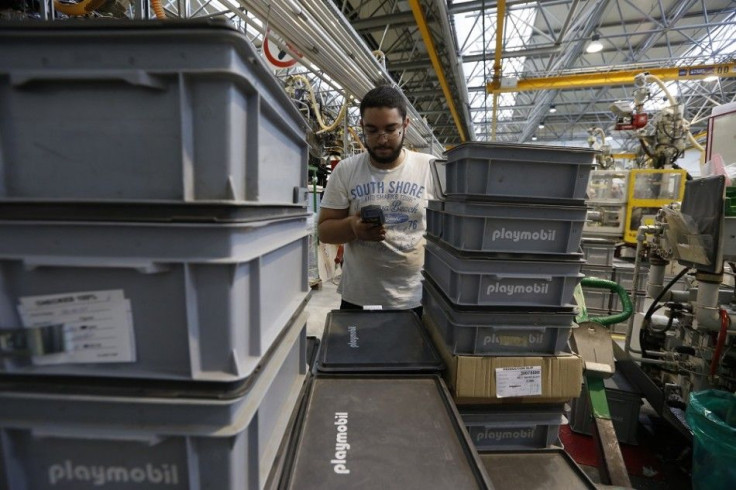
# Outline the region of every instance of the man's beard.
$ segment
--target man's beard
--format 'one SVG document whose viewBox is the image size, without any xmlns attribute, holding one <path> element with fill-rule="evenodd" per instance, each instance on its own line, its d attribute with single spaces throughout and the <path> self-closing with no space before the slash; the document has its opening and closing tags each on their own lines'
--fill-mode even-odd
<svg viewBox="0 0 736 490">
<path fill-rule="evenodd" d="M 386 156 L 380 156 L 375 153 L 374 149 L 370 146 L 366 145 L 366 148 L 371 158 L 375 163 L 382 164 L 388 164 L 394 162 L 400 155 L 403 148 L 405 133 L 403 133 L 400 141 L 395 147 L 390 145 L 388 141 L 383 145 L 378 146 L 378 148 L 389 148 L 393 151 L 390 155 Z"/>
</svg>

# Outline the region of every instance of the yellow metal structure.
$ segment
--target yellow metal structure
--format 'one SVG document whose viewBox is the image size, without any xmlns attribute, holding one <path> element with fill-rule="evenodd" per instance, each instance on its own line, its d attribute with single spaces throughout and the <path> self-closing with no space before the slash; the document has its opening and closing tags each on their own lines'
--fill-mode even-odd
<svg viewBox="0 0 736 490">
<path fill-rule="evenodd" d="M 504 35 L 504 25 L 506 6 L 505 0 L 499 0 L 496 7 L 497 14 L 496 44 L 494 65 L 493 67 L 494 71 L 493 80 L 497 81 L 501 79 L 502 69 L 502 59 Z M 498 93 L 493 93 L 493 100 L 492 125 L 492 131 L 491 140 L 496 142 L 496 136 L 498 121 L 498 108 L 499 100 Z M 481 14 L 485 16 L 485 10 Z"/>
<path fill-rule="evenodd" d="M 421 6 L 419 0 L 408 0 L 416 22 L 421 34 L 444 95 L 460 136 L 462 142 L 467 140 L 460 117 L 453 101 L 454 100 L 447 81 L 430 32 Z"/>
<path fill-rule="evenodd" d="M 612 71 L 605 71 L 589 73 L 578 73 L 567 75 L 549 77 L 531 78 L 519 80 L 513 85 L 508 85 L 495 80 L 488 83 L 486 87 L 486 93 L 500 93 L 541 90 L 573 89 L 616 85 L 626 85 L 633 84 L 635 75 L 645 72 L 655 76 L 663 81 L 670 81 L 694 79 L 703 79 L 710 76 L 727 77 L 736 77 L 736 63 L 724 63 L 724 64 L 658 68 Z"/>
<path fill-rule="evenodd" d="M 630 171 L 628 183 L 627 200 L 624 234 L 624 241 L 631 244 L 635 244 L 639 226 L 654 224 L 654 217 L 660 208 L 674 202 L 681 202 L 684 193 L 686 178 L 686 171 L 681 169 L 635 169 Z"/>
</svg>

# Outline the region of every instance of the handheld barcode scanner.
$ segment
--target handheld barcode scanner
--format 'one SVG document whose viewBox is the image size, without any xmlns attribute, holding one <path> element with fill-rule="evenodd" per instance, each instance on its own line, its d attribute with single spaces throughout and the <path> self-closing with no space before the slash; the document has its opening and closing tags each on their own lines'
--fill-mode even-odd
<svg viewBox="0 0 736 490">
<path fill-rule="evenodd" d="M 380 226 L 385 223 L 385 218 L 382 210 L 380 206 L 376 205 L 367 205 L 360 209 L 361 220 L 364 222 L 369 223 Z"/>
</svg>

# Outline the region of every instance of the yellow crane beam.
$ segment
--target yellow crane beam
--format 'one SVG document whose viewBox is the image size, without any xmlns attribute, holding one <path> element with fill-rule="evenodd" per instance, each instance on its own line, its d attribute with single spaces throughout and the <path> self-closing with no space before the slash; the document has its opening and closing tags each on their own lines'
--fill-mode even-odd
<svg viewBox="0 0 736 490">
<path fill-rule="evenodd" d="M 632 160 L 636 158 L 636 154 L 634 153 L 616 153 L 611 155 L 613 158 L 624 159 L 632 159 Z"/>
<path fill-rule="evenodd" d="M 462 123 L 461 119 L 455 106 L 453 97 L 438 55 L 422 9 L 419 0 L 408 0 L 416 22 L 421 34 L 433 67 L 437 76 L 444 95 L 461 139 L 464 142 L 467 138 Z"/>
<path fill-rule="evenodd" d="M 497 3 L 497 18 L 496 41 L 495 57 L 493 69 L 494 71 L 492 82 L 501 80 L 502 68 L 502 59 L 504 35 L 504 23 L 506 7 L 506 0 L 499 0 Z M 496 141 L 496 136 L 498 120 L 498 116 L 499 94 L 494 92 L 493 97 L 492 128 L 491 141 Z M 485 9 L 480 13 L 485 17 Z"/>
<path fill-rule="evenodd" d="M 720 77 L 736 77 L 736 63 L 724 63 L 724 64 L 642 69 L 584 73 L 578 73 L 567 75 L 524 79 L 509 82 L 506 80 L 489 82 L 486 87 L 486 93 L 504 93 L 526 91 L 545 90 L 576 89 L 616 85 L 623 85 L 634 84 L 634 76 L 645 72 L 655 76 L 664 81 L 702 79 L 713 76 Z"/>
</svg>

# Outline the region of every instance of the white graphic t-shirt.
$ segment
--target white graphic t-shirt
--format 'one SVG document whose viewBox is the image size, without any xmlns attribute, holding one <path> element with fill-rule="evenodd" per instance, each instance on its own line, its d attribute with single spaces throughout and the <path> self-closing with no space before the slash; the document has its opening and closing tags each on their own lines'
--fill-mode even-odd
<svg viewBox="0 0 736 490">
<path fill-rule="evenodd" d="M 427 199 L 433 199 L 432 174 L 429 163 L 434 156 L 405 150 L 406 154 L 402 164 L 392 170 L 381 170 L 371 164 L 368 152 L 341 161 L 331 175 L 320 206 L 332 209 L 349 209 L 349 214 L 354 215 L 365 205 L 380 205 L 385 216 L 386 240 L 381 242 L 355 240 L 345 245 L 342 279 L 338 290 L 344 300 L 359 305 L 380 305 L 385 309 L 409 309 L 421 306 L 421 272 L 424 261 Z"/>
</svg>

